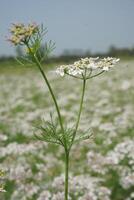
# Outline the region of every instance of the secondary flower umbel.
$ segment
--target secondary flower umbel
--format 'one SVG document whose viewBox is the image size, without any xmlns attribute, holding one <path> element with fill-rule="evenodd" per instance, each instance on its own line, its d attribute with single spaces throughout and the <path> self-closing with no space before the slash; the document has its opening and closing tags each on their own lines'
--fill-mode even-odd
<svg viewBox="0 0 134 200">
<path fill-rule="evenodd" d="M 95 58 L 89 57 L 91 58 L 81 58 L 81 59 L 77 61 L 72 64 L 67 65 L 63 65 L 58 68 L 57 67 L 56 73 L 60 75 L 60 76 L 64 76 L 65 74 L 76 77 L 77 78 L 82 78 L 83 76 L 88 79 L 89 78 L 90 78 L 92 73 L 100 71 L 99 72 L 99 74 L 105 71 L 107 71 L 111 68 L 115 66 L 115 65 L 120 59 L 109 57 L 101 59 L 98 58 L 100 57 Z"/>
<path fill-rule="evenodd" d="M 27 25 L 27 26 L 22 23 L 17 23 L 19 24 L 13 24 L 10 30 L 11 36 L 9 39 L 10 42 L 15 45 L 21 45 L 28 41 L 30 38 L 32 36 L 38 32 L 38 28 L 39 28 L 35 23 L 31 23 Z"/>
</svg>

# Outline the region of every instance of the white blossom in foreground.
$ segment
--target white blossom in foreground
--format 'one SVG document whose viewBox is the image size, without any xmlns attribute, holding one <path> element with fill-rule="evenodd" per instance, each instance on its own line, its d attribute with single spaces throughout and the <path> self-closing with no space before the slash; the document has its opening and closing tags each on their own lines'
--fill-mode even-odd
<svg viewBox="0 0 134 200">
<path fill-rule="evenodd" d="M 63 77 L 66 74 L 72 76 L 79 76 L 76 78 L 80 78 L 79 75 L 82 75 L 81 79 L 84 76 L 86 76 L 86 78 L 90 78 L 93 71 L 94 72 L 96 69 L 97 73 L 99 69 L 99 73 L 102 72 L 107 71 L 111 68 L 115 66 L 116 64 L 120 59 L 109 57 L 101 59 L 99 57 L 95 58 L 89 58 L 85 57 L 87 58 L 81 58 L 81 59 L 77 61 L 72 64 L 67 65 L 63 65 L 57 68 L 56 73 Z"/>
<path fill-rule="evenodd" d="M 42 192 L 37 200 L 50 200 L 51 196 L 51 193 L 48 191 L 46 190 Z"/>
</svg>

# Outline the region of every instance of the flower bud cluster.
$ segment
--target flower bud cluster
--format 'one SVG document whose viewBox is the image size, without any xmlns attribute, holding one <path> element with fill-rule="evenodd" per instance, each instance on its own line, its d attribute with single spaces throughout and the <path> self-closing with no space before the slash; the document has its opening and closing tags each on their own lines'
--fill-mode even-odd
<svg viewBox="0 0 134 200">
<path fill-rule="evenodd" d="M 107 71 L 111 68 L 115 66 L 115 65 L 120 59 L 109 57 L 101 59 L 99 57 L 93 58 L 92 57 L 88 58 L 87 57 L 85 58 L 81 58 L 81 59 L 77 61 L 72 64 L 67 65 L 63 65 L 58 68 L 57 67 L 56 73 L 60 75 L 60 76 L 64 76 L 65 74 L 69 75 L 73 75 L 73 76 L 85 74 L 85 71 L 89 72 L 89 73 L 95 70 Z"/>
<path fill-rule="evenodd" d="M 13 24 L 11 30 L 10 28 L 11 37 L 8 39 L 12 44 L 16 45 L 20 45 L 24 44 L 24 42 L 28 41 L 32 35 L 38 32 L 38 27 L 35 23 L 31 23 L 27 25 L 27 26 L 22 23 L 17 23 L 19 24 Z"/>
</svg>

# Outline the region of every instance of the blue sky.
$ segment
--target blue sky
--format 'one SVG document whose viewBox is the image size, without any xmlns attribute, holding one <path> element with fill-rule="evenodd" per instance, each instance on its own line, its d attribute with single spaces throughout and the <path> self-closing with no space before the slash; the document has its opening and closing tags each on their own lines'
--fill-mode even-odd
<svg viewBox="0 0 134 200">
<path fill-rule="evenodd" d="M 133 47 L 134 45 L 134 0 L 1 0 L 0 3 L 0 55 L 9 55 L 14 53 L 14 49 L 6 40 L 5 36 L 8 36 L 8 30 L 12 22 L 25 22 L 23 23 L 32 22 L 43 23 L 48 29 L 46 40 L 52 39 L 56 44 L 55 54 L 60 54 L 66 49 L 74 49 L 91 50 L 91 52 L 100 52 L 105 51 L 112 45 L 119 47 Z"/>
</svg>

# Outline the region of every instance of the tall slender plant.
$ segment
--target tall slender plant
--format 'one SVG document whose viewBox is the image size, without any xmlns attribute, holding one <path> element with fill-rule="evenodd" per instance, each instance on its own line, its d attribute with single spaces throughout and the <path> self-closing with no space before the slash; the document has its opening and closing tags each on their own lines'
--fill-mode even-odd
<svg viewBox="0 0 134 200">
<path fill-rule="evenodd" d="M 80 103 L 78 113 L 74 128 L 67 128 L 64 123 L 56 97 L 48 79 L 44 71 L 42 66 L 42 62 L 46 57 L 54 48 L 54 43 L 50 42 L 45 44 L 44 52 L 42 48 L 40 52 L 43 37 L 46 33 L 46 29 L 43 28 L 43 26 L 39 26 L 33 23 L 27 25 L 21 24 L 13 24 L 11 31 L 11 36 L 9 40 L 12 44 L 16 46 L 20 45 L 26 47 L 26 53 L 22 60 L 35 64 L 39 70 L 44 80 L 48 87 L 49 91 L 54 103 L 57 114 L 58 121 L 54 120 L 52 116 L 50 121 L 46 121 L 42 124 L 37 126 L 39 132 L 35 134 L 36 138 L 47 142 L 54 143 L 60 145 L 64 148 L 65 162 L 65 183 L 64 200 L 68 200 L 68 196 L 69 190 L 68 186 L 69 174 L 69 168 L 70 152 L 74 143 L 79 142 L 83 140 L 89 139 L 93 133 L 91 131 L 85 132 L 78 136 L 78 132 L 83 104 L 87 81 L 93 78 L 102 74 L 107 71 L 115 65 L 119 60 L 119 59 L 109 57 L 101 59 L 97 58 L 83 58 L 69 65 L 63 65 L 56 69 L 56 73 L 62 76 L 68 75 L 73 78 L 78 79 L 82 82 L 82 86 Z"/>
</svg>

